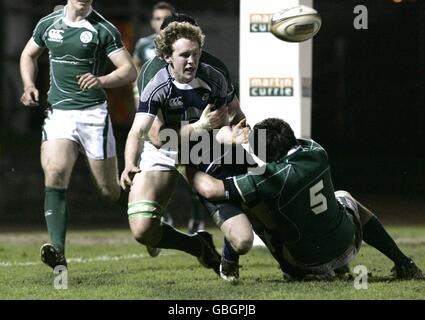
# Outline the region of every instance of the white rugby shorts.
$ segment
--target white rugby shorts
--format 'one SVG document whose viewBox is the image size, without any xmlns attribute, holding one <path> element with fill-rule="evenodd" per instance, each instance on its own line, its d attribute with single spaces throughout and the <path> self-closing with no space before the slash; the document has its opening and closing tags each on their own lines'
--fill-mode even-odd
<svg viewBox="0 0 425 320">
<path fill-rule="evenodd" d="M 57 139 L 67 139 L 75 142 L 79 145 L 80 151 L 88 157 L 95 160 L 104 160 L 116 156 L 116 145 L 111 122 L 106 102 L 92 107 L 81 109 L 71 110 L 53 109 L 49 109 L 47 116 L 42 127 L 42 141 Z"/>
<path fill-rule="evenodd" d="M 140 157 L 139 168 L 143 171 L 171 171 L 176 170 L 176 164 L 178 152 L 176 151 L 161 149 L 156 148 L 151 142 L 145 140 L 143 150 Z"/>
</svg>

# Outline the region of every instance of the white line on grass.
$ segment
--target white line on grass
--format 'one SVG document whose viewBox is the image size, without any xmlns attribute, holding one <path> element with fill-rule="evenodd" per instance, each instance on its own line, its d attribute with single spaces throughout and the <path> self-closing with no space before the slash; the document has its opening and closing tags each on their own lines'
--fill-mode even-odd
<svg viewBox="0 0 425 320">
<path fill-rule="evenodd" d="M 104 255 L 91 258 L 84 258 L 80 257 L 67 259 L 68 263 L 80 263 L 103 262 L 118 261 L 125 260 L 140 259 L 150 257 L 146 254 L 126 254 L 128 255 L 112 256 Z M 24 267 L 37 265 L 42 263 L 40 262 L 18 262 L 0 261 L 0 267 L 19 267 L 23 266 Z M 173 253 L 162 252 L 160 256 L 171 256 L 175 254 Z"/>
</svg>

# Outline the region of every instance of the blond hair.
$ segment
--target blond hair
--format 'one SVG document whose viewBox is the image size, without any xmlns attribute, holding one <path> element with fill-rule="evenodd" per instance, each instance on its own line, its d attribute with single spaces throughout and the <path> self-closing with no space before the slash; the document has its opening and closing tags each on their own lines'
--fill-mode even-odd
<svg viewBox="0 0 425 320">
<path fill-rule="evenodd" d="M 155 39 L 155 49 L 156 53 L 160 58 L 164 59 L 165 56 L 171 56 L 173 51 L 172 45 L 179 39 L 184 38 L 198 43 L 200 48 L 202 48 L 204 44 L 205 35 L 203 34 L 201 29 L 197 26 L 195 26 L 187 22 L 172 22 L 157 35 Z"/>
</svg>

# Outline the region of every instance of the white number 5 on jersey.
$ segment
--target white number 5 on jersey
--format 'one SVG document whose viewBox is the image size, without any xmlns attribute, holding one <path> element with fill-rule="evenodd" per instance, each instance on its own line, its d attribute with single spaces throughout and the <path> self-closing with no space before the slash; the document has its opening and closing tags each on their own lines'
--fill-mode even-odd
<svg viewBox="0 0 425 320">
<path fill-rule="evenodd" d="M 327 210 L 327 200 L 325 196 L 320 192 L 323 188 L 323 180 L 321 180 L 316 184 L 310 188 L 310 206 L 312 211 L 317 215 Z"/>
</svg>

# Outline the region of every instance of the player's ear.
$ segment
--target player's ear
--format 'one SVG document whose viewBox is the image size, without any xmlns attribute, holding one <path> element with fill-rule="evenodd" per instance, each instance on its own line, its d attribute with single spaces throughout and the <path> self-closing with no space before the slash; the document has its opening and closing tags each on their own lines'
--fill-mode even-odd
<svg viewBox="0 0 425 320">
<path fill-rule="evenodd" d="M 167 64 L 171 64 L 172 60 L 171 62 L 171 55 L 164 55 L 164 60 L 165 60 Z"/>
</svg>

